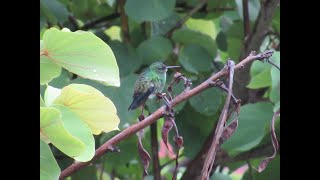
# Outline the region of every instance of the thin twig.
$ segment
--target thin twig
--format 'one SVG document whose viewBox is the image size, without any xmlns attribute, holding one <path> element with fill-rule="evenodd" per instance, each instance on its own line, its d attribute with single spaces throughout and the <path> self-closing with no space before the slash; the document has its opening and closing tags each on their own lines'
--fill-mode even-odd
<svg viewBox="0 0 320 180">
<path fill-rule="evenodd" d="M 106 16 L 100 18 L 89 22 L 85 24 L 81 27 L 80 26 L 80 30 L 87 30 L 92 28 L 96 26 L 96 25 L 106 21 L 112 20 L 117 18 L 121 16 L 120 15 L 119 13 L 113 13 L 113 14 Z"/>
<path fill-rule="evenodd" d="M 250 160 L 250 159 L 247 160 L 249 175 L 249 180 L 253 180 L 253 175 L 252 166 Z"/>
<path fill-rule="evenodd" d="M 156 122 L 150 125 L 151 137 L 151 142 L 152 154 L 153 168 L 153 172 L 154 180 L 161 180 L 161 176 L 160 171 L 161 170 L 160 165 L 158 153 L 158 146 L 157 129 L 157 120 Z"/>
<path fill-rule="evenodd" d="M 207 2 L 207 0 L 202 0 L 199 4 L 189 11 L 181 20 L 177 22 L 175 26 L 168 31 L 165 36 L 167 37 L 171 37 L 172 34 L 174 30 L 179 29 L 188 19 L 202 8 Z"/>
<path fill-rule="evenodd" d="M 268 59 L 267 58 L 266 62 L 272 65 L 278 69 L 280 72 L 280 67 L 273 62 Z"/>
<path fill-rule="evenodd" d="M 220 139 L 224 130 L 224 126 L 227 119 L 227 113 L 228 111 L 231 98 L 233 82 L 234 68 L 235 64 L 234 61 L 229 60 L 228 59 L 227 64 L 223 70 L 227 71 L 229 75 L 229 83 L 228 88 L 229 90 L 227 98 L 221 114 L 219 118 L 218 124 L 217 124 L 214 138 L 213 139 L 211 146 L 207 155 L 207 158 L 204 164 L 201 174 L 201 180 L 206 180 L 209 176 L 211 170 L 214 163 L 217 148 Z"/>
<path fill-rule="evenodd" d="M 163 114 L 166 110 L 166 104 L 158 109 L 149 116 L 142 121 L 132 125 L 119 133 L 110 139 L 97 149 L 94 156 L 90 161 L 86 162 L 77 162 L 71 165 L 62 171 L 60 175 L 59 180 L 64 179 L 84 167 L 85 167 L 103 155 L 108 150 L 110 146 L 114 146 L 120 142 L 133 135 L 139 131 L 150 125 L 162 117 Z M 211 87 L 210 82 L 215 81 L 220 78 L 220 79 L 228 74 L 228 71 L 223 69 L 210 77 L 205 81 L 199 85 L 190 90 L 184 91 L 173 99 L 170 102 L 171 107 L 174 107 L 180 103 L 187 100 L 205 90 Z M 267 58 L 271 56 L 273 52 L 267 51 L 256 55 L 252 53 L 247 57 L 235 66 L 236 71 L 237 70 L 241 69 L 248 63 L 255 60 L 259 60 Z"/>
<path fill-rule="evenodd" d="M 160 171 L 162 169 L 166 166 L 170 164 L 171 164 L 171 163 L 176 161 L 176 158 L 172 159 L 171 159 L 163 164 L 163 165 L 160 166 Z M 182 157 L 183 155 L 183 153 L 179 154 L 178 158 Z"/>
</svg>

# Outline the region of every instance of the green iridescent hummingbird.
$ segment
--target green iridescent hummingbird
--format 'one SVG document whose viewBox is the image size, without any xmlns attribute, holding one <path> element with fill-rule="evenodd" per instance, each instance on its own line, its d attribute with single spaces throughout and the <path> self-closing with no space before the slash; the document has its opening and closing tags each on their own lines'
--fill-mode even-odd
<svg viewBox="0 0 320 180">
<path fill-rule="evenodd" d="M 151 64 L 148 69 L 147 69 L 139 75 L 137 81 L 136 79 L 133 97 L 133 100 L 131 104 L 128 109 L 129 110 L 133 110 L 141 106 L 143 107 L 148 98 L 151 94 L 154 94 L 161 93 L 165 85 L 166 79 L 166 73 L 169 68 L 177 68 L 181 66 L 167 66 L 161 62 L 156 62 L 152 64 Z"/>
</svg>

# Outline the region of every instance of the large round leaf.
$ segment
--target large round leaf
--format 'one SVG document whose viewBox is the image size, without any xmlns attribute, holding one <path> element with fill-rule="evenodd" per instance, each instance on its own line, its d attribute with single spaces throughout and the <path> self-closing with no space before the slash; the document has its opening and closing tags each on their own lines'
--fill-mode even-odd
<svg viewBox="0 0 320 180">
<path fill-rule="evenodd" d="M 63 122 L 61 120 L 61 114 L 59 110 L 55 108 L 51 107 L 40 107 L 40 132 L 48 139 L 43 139 L 45 140 L 49 139 L 48 140 L 55 146 L 60 150 L 66 154 L 71 157 L 79 156 L 85 149 L 85 144 L 79 139 L 73 136 L 70 133 L 64 126 Z"/>
<path fill-rule="evenodd" d="M 54 100 L 60 95 L 61 91 L 61 89 L 55 88 L 51 86 L 48 85 L 45 91 L 44 95 L 44 99 L 45 103 L 47 106 L 51 106 Z"/>
<path fill-rule="evenodd" d="M 60 110 L 61 114 L 62 115 L 61 120 L 63 123 L 65 128 L 75 137 L 76 137 L 82 141 L 85 145 L 86 146 L 84 152 L 82 153 L 78 156 L 72 157 L 76 160 L 81 162 L 85 162 L 91 160 L 94 155 L 95 151 L 95 142 L 91 131 L 87 124 L 86 124 L 74 113 L 68 108 L 62 105 L 56 105 L 52 106 Z"/>
<path fill-rule="evenodd" d="M 217 51 L 216 43 L 215 42 L 209 35 L 199 32 L 188 29 L 179 29 L 174 32 L 172 38 L 175 42 L 178 42 L 184 44 L 194 44 L 198 45 L 202 47 L 211 55 L 212 59 L 215 58 Z"/>
<path fill-rule="evenodd" d="M 62 23 L 66 21 L 68 18 L 69 13 L 66 7 L 58 0 L 40 0 L 40 14 L 45 16 L 48 21 L 52 23 L 56 23 L 58 22 Z"/>
<path fill-rule="evenodd" d="M 40 56 L 40 83 L 41 85 L 49 83 L 51 80 L 59 76 L 61 72 L 61 67 L 57 65 L 51 61 L 46 57 L 44 56 Z M 41 52 L 44 48 L 44 45 L 42 40 L 40 40 L 40 50 Z"/>
<path fill-rule="evenodd" d="M 134 48 L 130 45 L 116 41 L 111 41 L 109 44 L 114 53 L 117 60 L 118 66 L 119 64 L 120 74 L 121 78 L 122 78 L 130 74 L 131 74 L 137 70 L 138 70 L 141 65 L 141 58 L 139 57 L 137 52 L 135 48 Z M 121 86 L 125 85 L 121 83 Z"/>
<path fill-rule="evenodd" d="M 41 60 L 45 58 L 49 59 L 52 62 L 63 67 L 68 70 L 83 77 L 103 82 L 109 85 L 120 86 L 119 71 L 114 54 L 113 53 L 109 46 L 91 32 L 78 31 L 76 32 L 69 32 L 66 30 L 61 31 L 55 28 L 49 28 L 45 33 L 43 37 L 43 44 L 44 48 L 42 52 L 45 55 L 39 56 Z"/>
<path fill-rule="evenodd" d="M 211 116 L 215 114 L 221 107 L 222 103 L 222 97 L 223 95 L 220 89 L 216 88 L 212 88 L 202 92 L 196 96 L 192 97 L 189 101 L 191 105 L 196 111 L 201 113 L 202 114 L 207 116 Z"/>
<path fill-rule="evenodd" d="M 248 104 L 241 107 L 239 117 L 239 126 L 231 137 L 222 146 L 222 148 L 228 151 L 230 155 L 234 155 L 240 152 L 246 151 L 258 145 L 261 141 L 265 134 L 265 127 L 270 124 L 273 115 L 273 111 L 271 103 L 267 102 L 261 102 L 253 104 Z"/>
<path fill-rule="evenodd" d="M 92 133 L 96 135 L 101 133 L 102 131 L 107 132 L 114 130 L 118 130 L 118 125 L 120 121 L 118 117 L 116 108 L 110 99 L 104 96 L 101 92 L 90 86 L 82 84 L 70 84 L 62 89 L 61 93 L 52 104 L 60 104 L 66 106 L 91 128 Z"/>
<path fill-rule="evenodd" d="M 179 57 L 179 61 L 186 70 L 193 73 L 198 74 L 201 72 L 206 72 L 212 70 L 212 62 L 213 58 L 211 58 L 207 51 L 200 46 L 190 44 L 190 45 L 183 46 L 185 47 L 180 51 Z"/>
<path fill-rule="evenodd" d="M 127 0 L 125 6 L 125 10 L 129 17 L 138 22 L 149 21 L 155 21 L 164 19 L 171 15 L 175 5 L 176 0 Z"/>
<path fill-rule="evenodd" d="M 201 33 L 210 36 L 213 40 L 216 38 L 218 31 L 217 33 L 217 29 L 213 21 L 210 20 L 198 19 L 189 18 L 186 22 L 186 26 L 190 29 Z"/>
<path fill-rule="evenodd" d="M 151 22 L 150 25 L 150 31 L 151 37 L 156 36 L 162 36 L 164 35 L 173 28 L 176 24 L 181 18 L 175 13 L 172 13 L 170 16 L 164 19 L 156 21 Z"/>
<path fill-rule="evenodd" d="M 167 39 L 162 37 L 152 37 L 152 38 L 145 41 L 140 44 L 137 49 L 139 55 L 142 59 L 144 64 L 150 64 L 156 61 L 163 61 L 167 59 L 171 53 L 173 48 L 172 44 L 171 44 L 170 40 Z"/>
<path fill-rule="evenodd" d="M 136 123 L 137 118 L 140 114 L 141 109 L 139 109 L 135 111 L 128 111 L 128 108 L 131 103 L 133 99 L 134 84 L 137 78 L 137 75 L 133 74 L 121 78 L 121 87 L 107 87 L 99 83 L 85 79 L 78 78 L 72 81 L 72 83 L 88 84 L 89 85 L 99 90 L 106 96 L 112 100 L 117 109 L 118 114 L 121 121 L 120 122 L 120 126 L 119 124 L 120 129 L 123 129 L 134 123 Z"/>
<path fill-rule="evenodd" d="M 49 146 L 45 142 L 40 139 L 40 179 L 44 180 L 56 180 L 59 178 L 60 172 L 61 171 L 51 151 Z"/>
<path fill-rule="evenodd" d="M 262 63 L 261 61 L 254 61 L 252 65 L 250 71 L 251 78 L 250 83 L 246 86 L 249 88 L 254 89 L 258 89 L 263 87 L 267 87 L 271 85 L 272 84 L 271 79 L 271 65 L 266 63 Z"/>
</svg>

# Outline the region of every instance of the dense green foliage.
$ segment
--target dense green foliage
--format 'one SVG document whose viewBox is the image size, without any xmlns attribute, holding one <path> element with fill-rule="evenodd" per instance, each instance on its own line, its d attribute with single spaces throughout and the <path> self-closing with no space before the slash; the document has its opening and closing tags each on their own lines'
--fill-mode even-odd
<svg viewBox="0 0 320 180">
<path fill-rule="evenodd" d="M 129 0 L 125 1 L 107 0 L 40 0 L 40 147 L 40 179 L 57 179 L 61 171 L 76 161 L 85 162 L 92 158 L 95 150 L 120 131 L 137 122 L 140 110 L 128 111 L 128 107 L 132 101 L 134 83 L 139 73 L 154 61 L 162 61 L 168 65 L 181 65 L 180 72 L 192 80 L 192 88 L 196 86 L 221 69 L 228 57 L 238 63 L 244 44 L 243 9 L 241 0 L 211 0 L 170 35 L 168 32 L 193 8 L 199 4 L 199 0 Z M 270 125 L 273 114 L 280 106 L 280 73 L 278 69 L 267 63 L 255 61 L 250 68 L 250 82 L 242 86 L 262 92 L 259 98 L 253 103 L 242 105 L 239 118 L 239 125 L 232 137 L 220 147 L 231 156 L 237 156 L 257 148 L 271 144 Z M 206 139 L 214 129 L 225 101 L 226 93 L 217 88 L 211 88 L 179 104 L 174 108 L 176 112 L 175 120 L 181 136 L 185 139 L 180 161 L 196 158 Z M 68 178 L 73 180 L 98 179 L 102 176 L 106 180 L 114 176 L 120 179 L 141 179 L 143 170 L 137 150 L 137 136 L 131 136 L 117 145 L 121 153 L 108 153 Z M 280 6 L 278 6 L 273 16 L 269 32 L 264 38 L 259 50 L 274 49 L 276 53 L 269 59 L 280 67 Z M 249 170 L 243 176 L 232 172 L 250 162 L 247 160 L 222 163 L 220 168 L 229 166 L 229 171 L 215 171 L 211 179 L 227 180 L 232 179 L 250 179 Z M 262 173 L 253 171 L 254 180 L 267 179 L 280 179 L 279 154 Z M 171 157 L 162 142 L 160 131 L 164 120 L 160 119 L 157 124 L 158 133 L 160 164 L 166 163 Z M 259 0 L 249 0 L 249 21 L 252 29 L 262 6 Z M 147 103 L 145 113 L 151 113 L 160 107 L 163 103 L 150 98 Z M 150 128 L 146 127 L 143 142 L 144 146 L 151 155 Z M 174 163 L 170 163 L 161 170 L 161 175 L 171 180 Z M 270 154 L 262 154 L 258 157 L 250 158 L 251 165 L 257 167 L 261 159 Z M 178 96 L 183 90 L 183 83 L 181 82 L 173 88 L 173 94 Z M 276 125 L 277 138 L 280 142 L 280 118 L 277 118 Z M 173 78 L 173 71 L 169 70 L 167 81 L 164 91 Z M 153 170 L 150 164 L 146 179 L 153 179 Z M 178 180 L 186 171 L 186 167 L 178 168 Z M 173 145 L 171 132 L 168 141 Z M 126 32 L 130 36 L 123 36 Z M 128 19 L 123 18 L 126 14 Z"/>
</svg>

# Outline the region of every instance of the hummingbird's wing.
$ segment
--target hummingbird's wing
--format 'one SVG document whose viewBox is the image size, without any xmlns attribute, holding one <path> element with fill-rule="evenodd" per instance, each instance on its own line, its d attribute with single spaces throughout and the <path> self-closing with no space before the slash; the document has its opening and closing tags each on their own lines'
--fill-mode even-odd
<svg viewBox="0 0 320 180">
<path fill-rule="evenodd" d="M 134 93 L 133 97 L 133 101 L 129 107 L 128 110 L 132 110 L 135 109 L 145 103 L 150 95 L 155 92 L 155 86 L 153 85 L 149 87 L 146 92 L 136 91 Z"/>
</svg>

